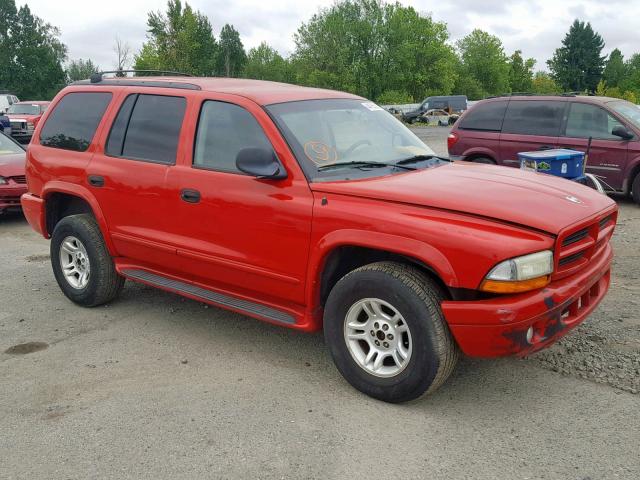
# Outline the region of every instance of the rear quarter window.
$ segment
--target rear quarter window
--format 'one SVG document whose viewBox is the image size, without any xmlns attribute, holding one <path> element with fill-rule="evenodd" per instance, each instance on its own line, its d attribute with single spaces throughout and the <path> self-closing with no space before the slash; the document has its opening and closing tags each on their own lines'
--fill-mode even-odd
<svg viewBox="0 0 640 480">
<path fill-rule="evenodd" d="M 40 144 L 49 147 L 82 152 L 87 150 L 93 138 L 104 113 L 113 95 L 107 92 L 74 92 L 64 96 L 53 109 L 40 133 Z"/>
<path fill-rule="evenodd" d="M 501 131 L 504 117 L 507 106 L 507 101 L 496 101 L 476 104 L 471 108 L 460 122 L 459 129 L 468 130 L 493 131 L 497 132 Z"/>
<path fill-rule="evenodd" d="M 502 129 L 502 133 L 520 134 L 544 136 L 558 136 L 561 128 L 566 102 L 535 100 L 512 100 L 508 106 Z"/>
</svg>

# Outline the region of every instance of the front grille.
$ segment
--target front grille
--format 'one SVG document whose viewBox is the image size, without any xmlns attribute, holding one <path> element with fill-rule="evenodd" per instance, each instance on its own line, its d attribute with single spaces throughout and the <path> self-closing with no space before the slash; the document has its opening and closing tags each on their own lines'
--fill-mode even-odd
<svg viewBox="0 0 640 480">
<path fill-rule="evenodd" d="M 554 275 L 557 279 L 574 273 L 585 266 L 593 257 L 598 255 L 603 249 L 611 238 L 616 219 L 616 213 L 609 213 L 593 221 L 589 224 L 580 226 L 575 230 L 560 235 L 558 242 L 559 247 L 556 252 L 556 267 Z"/>
<path fill-rule="evenodd" d="M 559 266 L 563 266 L 574 262 L 584 257 L 585 252 L 583 251 L 582 251 L 575 254 L 562 258 L 559 262 Z"/>
<path fill-rule="evenodd" d="M 564 247 L 565 247 L 578 242 L 588 236 L 589 232 L 589 228 L 585 228 L 583 229 L 578 231 L 568 236 L 563 240 L 562 245 Z"/>
<path fill-rule="evenodd" d="M 16 176 L 10 177 L 8 178 L 12 178 L 15 183 L 22 184 L 26 184 L 26 176 L 24 175 L 20 175 L 22 176 Z"/>
</svg>

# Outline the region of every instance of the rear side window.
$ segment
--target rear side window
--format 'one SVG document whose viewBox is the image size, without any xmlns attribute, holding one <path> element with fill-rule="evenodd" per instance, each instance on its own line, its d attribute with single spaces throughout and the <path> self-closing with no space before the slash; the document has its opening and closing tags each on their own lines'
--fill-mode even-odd
<svg viewBox="0 0 640 480">
<path fill-rule="evenodd" d="M 94 136 L 101 119 L 112 97 L 112 93 L 104 92 L 87 93 L 80 92 L 66 94 L 58 103 L 49 116 L 40 133 L 40 144 L 45 146 L 81 152 L 87 150 Z"/>
<path fill-rule="evenodd" d="M 236 158 L 239 151 L 244 148 L 259 148 L 272 149 L 271 145 L 257 121 L 250 112 L 239 106 L 233 104 L 216 101 L 206 101 L 202 107 L 198 127 L 195 145 L 193 162 L 194 166 L 235 173 L 242 173 L 236 167 Z"/>
<path fill-rule="evenodd" d="M 462 120 L 459 127 L 460 129 L 489 131 L 495 131 L 499 132 L 501 129 L 507 105 L 507 101 L 495 101 L 476 104 L 469 110 Z"/>
<path fill-rule="evenodd" d="M 618 120 L 603 109 L 595 105 L 580 103 L 571 103 L 570 109 L 567 121 L 565 136 L 577 138 L 593 138 L 609 140 L 621 140 L 620 137 L 610 134 L 614 128 L 622 125 Z"/>
<path fill-rule="evenodd" d="M 108 155 L 167 164 L 175 164 L 179 140 L 179 136 L 184 116 L 187 101 L 182 97 L 139 94 L 132 94 L 125 99 L 112 126 L 105 150 Z"/>
<path fill-rule="evenodd" d="M 558 136 L 561 128 L 566 102 L 523 100 L 512 100 L 508 106 L 502 130 L 503 133 L 534 135 L 545 136 Z"/>
</svg>

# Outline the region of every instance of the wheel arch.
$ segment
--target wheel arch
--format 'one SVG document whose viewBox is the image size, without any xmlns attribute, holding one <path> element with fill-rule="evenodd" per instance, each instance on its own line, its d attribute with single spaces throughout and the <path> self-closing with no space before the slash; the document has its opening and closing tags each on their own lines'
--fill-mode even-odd
<svg viewBox="0 0 640 480">
<path fill-rule="evenodd" d="M 322 324 L 322 312 L 329 292 L 342 277 L 351 271 L 364 265 L 380 261 L 394 261 L 414 266 L 434 280 L 442 289 L 446 296 L 452 296 L 451 289 L 458 287 L 458 281 L 452 267 L 444 255 L 432 246 L 413 239 L 381 233 L 350 231 L 348 232 L 334 232 L 323 239 L 312 254 L 307 292 L 307 303 L 313 323 L 319 329 Z"/>
<path fill-rule="evenodd" d="M 109 235 L 106 220 L 100 207 L 97 201 L 88 189 L 80 185 L 63 182 L 52 182 L 43 189 L 42 197 L 44 201 L 46 236 L 50 237 L 57 223 L 63 218 L 71 215 L 87 213 L 92 215 L 95 219 L 99 227 L 110 255 L 115 255 L 115 251 Z"/>
</svg>

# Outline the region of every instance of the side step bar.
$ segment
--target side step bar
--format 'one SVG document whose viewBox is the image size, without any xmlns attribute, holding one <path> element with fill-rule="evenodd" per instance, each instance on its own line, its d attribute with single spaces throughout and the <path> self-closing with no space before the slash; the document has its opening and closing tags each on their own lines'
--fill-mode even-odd
<svg viewBox="0 0 640 480">
<path fill-rule="evenodd" d="M 169 290 L 179 293 L 185 293 L 222 306 L 232 308 L 241 311 L 273 321 L 286 324 L 295 324 L 295 318 L 287 313 L 276 309 L 253 302 L 236 298 L 199 287 L 195 285 L 180 281 L 167 278 L 147 271 L 135 269 L 125 269 L 121 273 L 132 280 L 137 280 Z"/>
</svg>

